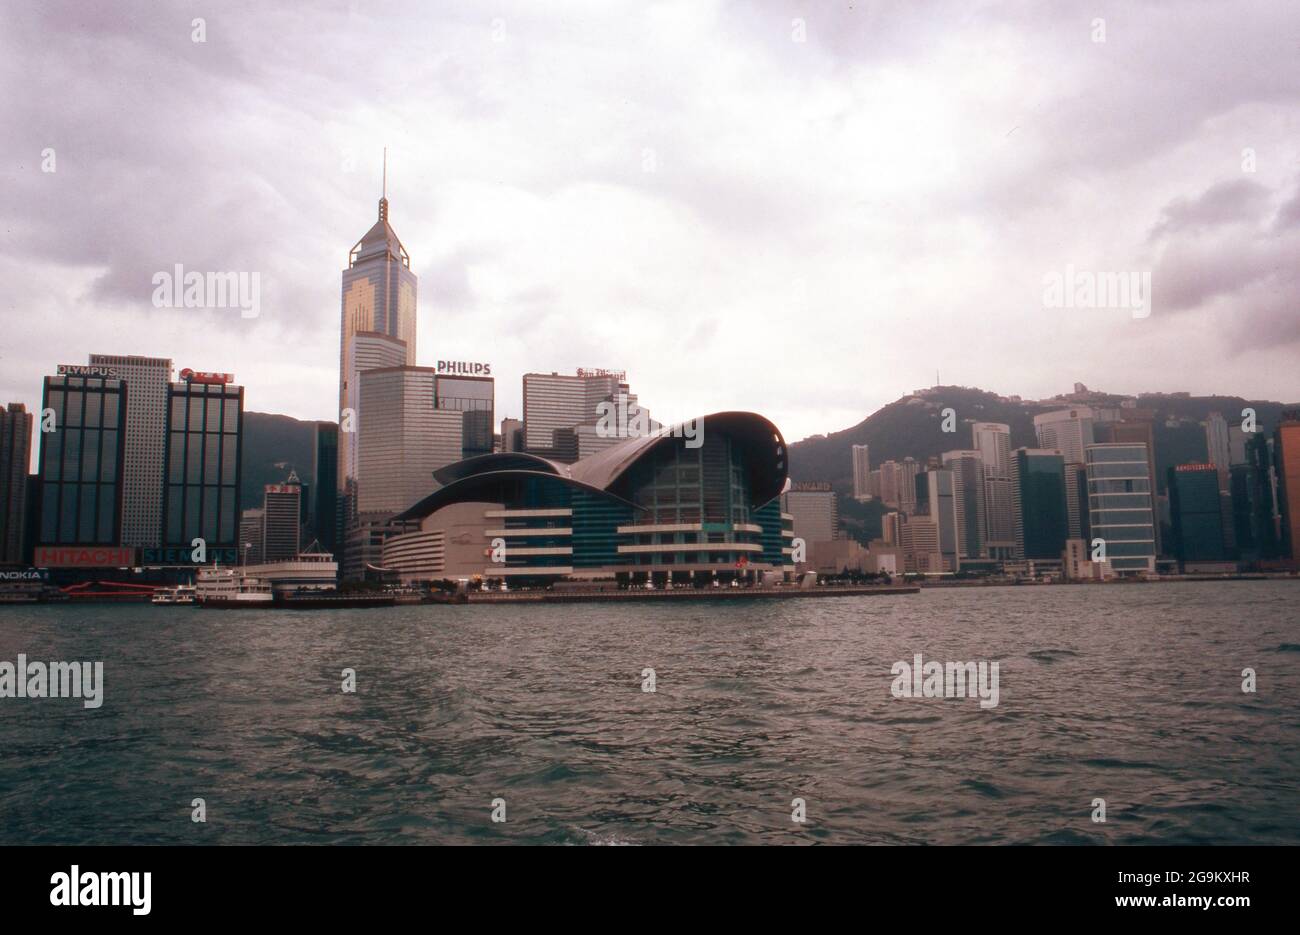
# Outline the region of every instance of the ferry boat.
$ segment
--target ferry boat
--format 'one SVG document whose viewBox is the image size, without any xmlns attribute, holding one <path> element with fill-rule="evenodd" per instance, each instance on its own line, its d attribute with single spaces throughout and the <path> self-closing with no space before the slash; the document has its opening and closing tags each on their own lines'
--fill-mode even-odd
<svg viewBox="0 0 1300 935">
<path fill-rule="evenodd" d="M 153 604 L 174 604 L 195 605 L 196 589 L 193 585 L 180 584 L 174 587 L 167 587 L 156 589 L 151 598 Z"/>
<path fill-rule="evenodd" d="M 231 608 L 270 606 L 273 601 L 272 586 L 264 580 L 248 575 L 238 568 L 202 568 L 198 574 L 198 580 L 195 591 L 195 598 L 200 607 Z"/>
</svg>

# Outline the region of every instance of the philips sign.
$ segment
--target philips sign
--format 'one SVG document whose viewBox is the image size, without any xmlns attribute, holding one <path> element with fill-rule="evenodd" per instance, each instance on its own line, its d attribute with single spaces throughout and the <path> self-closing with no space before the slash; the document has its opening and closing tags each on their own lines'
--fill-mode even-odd
<svg viewBox="0 0 1300 935">
<path fill-rule="evenodd" d="M 471 376 L 491 376 L 491 365 L 487 363 L 439 360 L 436 363 L 436 372 L 440 374 L 449 374 Z"/>
</svg>

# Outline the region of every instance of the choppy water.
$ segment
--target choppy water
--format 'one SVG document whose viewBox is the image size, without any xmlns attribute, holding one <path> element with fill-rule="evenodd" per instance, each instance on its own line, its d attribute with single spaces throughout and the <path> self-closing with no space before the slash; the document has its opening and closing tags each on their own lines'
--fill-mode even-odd
<svg viewBox="0 0 1300 935">
<path fill-rule="evenodd" d="M 104 660 L 106 701 L 94 711 L 73 700 L 0 699 L 0 843 L 440 843 L 445 842 L 630 843 L 1300 843 L 1300 581 L 1244 583 L 932 590 L 911 596 L 689 605 L 435 606 L 360 611 L 252 612 L 142 606 L 0 608 L 0 659 Z M 983 711 L 976 700 L 895 699 L 889 667 L 918 653 L 940 661 L 998 660 L 1001 703 Z M 357 694 L 339 690 L 344 667 L 357 670 Z M 1245 666 L 1258 672 L 1258 693 L 1240 691 Z M 193 798 L 206 799 L 208 823 L 191 822 Z M 1107 800 L 1107 823 L 1091 822 L 1093 798 Z M 793 798 L 806 800 L 807 823 L 791 821 Z M 657 692 L 641 691 L 645 667 L 656 669 Z M 506 800 L 506 822 L 490 821 L 496 798 Z"/>
</svg>

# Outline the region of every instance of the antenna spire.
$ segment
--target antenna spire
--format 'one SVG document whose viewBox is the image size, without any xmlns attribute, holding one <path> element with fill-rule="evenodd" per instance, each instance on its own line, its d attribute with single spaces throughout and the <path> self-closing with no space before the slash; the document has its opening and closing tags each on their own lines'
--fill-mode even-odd
<svg viewBox="0 0 1300 935">
<path fill-rule="evenodd" d="M 386 165 L 387 147 L 383 148 L 383 172 L 382 193 L 379 205 L 379 220 L 386 222 L 388 217 L 388 202 L 386 196 Z"/>
</svg>

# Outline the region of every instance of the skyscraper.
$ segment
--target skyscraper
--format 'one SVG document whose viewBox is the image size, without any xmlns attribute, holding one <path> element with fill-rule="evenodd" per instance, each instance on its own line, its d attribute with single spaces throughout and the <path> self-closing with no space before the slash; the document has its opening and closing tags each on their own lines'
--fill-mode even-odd
<svg viewBox="0 0 1300 935">
<path fill-rule="evenodd" d="M 917 504 L 915 479 L 922 471 L 923 465 L 909 456 L 895 466 L 899 495 L 899 509 L 905 513 L 916 512 Z"/>
<path fill-rule="evenodd" d="M 494 446 L 494 378 L 490 376 L 467 376 L 438 373 L 435 378 L 435 404 L 439 409 L 463 412 L 463 458 L 492 453 Z"/>
<path fill-rule="evenodd" d="M 1098 443 L 1120 443 L 1141 444 L 1146 448 L 1149 476 L 1154 479 L 1158 477 L 1155 464 L 1154 412 L 1149 409 L 1126 409 L 1119 411 L 1120 419 L 1097 423 L 1094 427 L 1094 440 Z M 1162 554 L 1163 547 L 1159 520 L 1155 525 L 1156 555 Z M 1157 515 L 1158 498 L 1157 483 L 1152 483 L 1152 503 L 1153 515 Z"/>
<path fill-rule="evenodd" d="M 414 366 L 416 359 L 418 278 L 410 269 L 410 257 L 388 221 L 389 205 L 386 195 L 386 161 L 384 193 L 380 200 L 377 221 L 350 251 L 347 270 L 342 271 L 339 400 L 341 433 L 339 439 L 339 491 L 350 499 L 349 483 L 356 478 L 358 437 L 347 411 L 358 412 L 359 372 L 378 366 Z M 361 335 L 370 336 L 365 340 L 352 340 Z"/>
<path fill-rule="evenodd" d="M 523 423 L 521 419 L 505 418 L 501 420 L 500 450 L 504 452 L 523 451 Z"/>
<path fill-rule="evenodd" d="M 953 470 L 937 469 L 917 474 L 915 478 L 915 514 L 926 518 L 935 524 L 937 532 L 937 551 L 942 555 L 945 571 L 959 571 L 961 551 L 960 534 L 961 526 L 958 514 L 956 487 Z"/>
<path fill-rule="evenodd" d="M 265 562 L 293 560 L 301 550 L 300 534 L 301 486 L 293 481 L 297 479 L 295 473 L 284 484 L 264 485 L 261 559 Z"/>
<path fill-rule="evenodd" d="M 90 354 L 90 367 L 108 368 L 128 386 L 127 401 L 121 530 L 121 543 L 126 546 L 155 547 L 159 545 L 162 532 L 162 521 L 168 386 L 172 378 L 173 365 L 171 359 L 126 355 Z"/>
<path fill-rule="evenodd" d="M 988 557 L 986 543 L 985 486 L 983 462 L 979 450 L 946 451 L 942 456 L 944 467 L 952 472 L 958 528 L 958 554 L 961 559 L 979 559 Z"/>
<path fill-rule="evenodd" d="M 1019 448 L 1012 453 L 1011 464 L 1014 497 L 1013 516 L 1016 559 L 1055 560 L 1061 558 L 1068 535 L 1068 525 L 1065 498 L 1064 458 L 1057 450 Z"/>
<path fill-rule="evenodd" d="M 1060 452 L 1066 466 L 1085 464 L 1084 449 L 1095 441 L 1094 430 L 1097 414 L 1089 407 L 1075 407 L 1034 416 L 1034 425 L 1040 449 L 1054 449 Z M 1082 492 L 1077 487 L 1077 472 L 1066 470 L 1065 474 L 1068 538 L 1083 538 L 1085 519 L 1079 507 Z"/>
<path fill-rule="evenodd" d="M 1227 559 L 1220 503 L 1217 466 L 1209 463 L 1195 463 L 1175 466 L 1168 468 L 1168 485 L 1174 534 L 1173 549 L 1175 555 L 1181 563 L 1205 561 L 1221 562 Z"/>
<path fill-rule="evenodd" d="M 316 439 L 314 465 L 315 488 L 312 509 L 312 520 L 313 534 L 324 550 L 331 553 L 336 551 L 340 537 L 340 520 L 338 494 L 338 426 L 335 422 L 316 422 Z"/>
<path fill-rule="evenodd" d="M 1263 432 L 1256 432 L 1246 442 L 1247 463 L 1244 470 L 1245 494 L 1242 506 L 1248 516 L 1249 531 L 1245 537 L 1251 551 L 1250 557 L 1265 560 L 1276 560 L 1282 556 L 1279 504 L 1277 494 L 1277 475 L 1274 454 L 1276 441 Z"/>
<path fill-rule="evenodd" d="M 783 511 L 793 516 L 793 531 L 795 537 L 803 539 L 806 545 L 810 546 L 815 542 L 831 541 L 838 538 L 838 506 L 835 494 L 828 484 L 811 483 L 796 485 L 784 495 Z"/>
<path fill-rule="evenodd" d="M 44 378 L 42 410 L 51 412 L 54 430 L 41 433 L 39 464 L 41 496 L 36 565 L 62 565 L 62 553 L 55 546 L 118 546 L 121 510 L 127 389 L 119 377 L 65 373 Z M 130 549 L 117 551 L 119 565 L 131 562 Z M 93 369 L 60 367 L 64 371 L 79 369 L 84 372 Z"/>
<path fill-rule="evenodd" d="M 1091 541 L 1104 540 L 1106 557 L 1116 574 L 1151 573 L 1155 571 L 1155 518 L 1150 494 L 1153 483 L 1149 473 L 1148 455 L 1145 444 L 1104 443 L 1089 445 L 1085 450 Z"/>
<path fill-rule="evenodd" d="M 583 424 L 596 424 L 600 419 L 603 402 L 624 407 L 629 418 L 641 411 L 635 394 L 630 393 L 624 374 L 601 371 L 580 371 L 575 375 L 529 373 L 523 376 L 524 444 L 526 451 L 560 460 L 575 461 L 577 456 L 556 434 Z M 607 447 L 621 440 L 618 435 L 610 435 L 605 441 Z"/>
<path fill-rule="evenodd" d="M 167 484 L 164 504 L 162 545 L 169 549 L 190 549 L 195 538 L 203 538 L 209 561 L 236 562 L 238 554 L 243 401 L 243 387 L 232 384 L 230 374 L 199 374 L 183 371 L 189 378 L 169 385 L 165 475 Z"/>
<path fill-rule="evenodd" d="M 343 522 L 346 527 L 356 509 L 356 481 L 358 470 L 358 439 L 360 423 L 364 420 L 360 396 L 360 374 L 373 369 L 407 366 L 409 348 L 405 341 L 372 331 L 362 331 L 349 336 L 345 340 L 348 370 L 342 386 L 343 408 L 341 414 L 339 444 L 339 491 L 342 498 Z"/>
<path fill-rule="evenodd" d="M 358 434 L 357 512 L 369 514 L 395 513 L 409 508 L 438 488 L 432 472 L 461 459 L 463 444 L 463 418 L 461 410 L 436 408 L 434 368 L 405 366 L 373 369 L 360 373 L 361 415 Z"/>
<path fill-rule="evenodd" d="M 1214 465 L 1218 474 L 1219 490 L 1229 491 L 1229 472 L 1232 461 L 1231 456 L 1231 442 L 1227 422 L 1219 412 L 1210 412 L 1205 423 L 1206 446 L 1209 462 Z"/>
<path fill-rule="evenodd" d="M 27 494 L 33 423 L 33 417 L 22 403 L 9 403 L 7 409 L 0 410 L 0 564 L 17 564 L 23 561 L 24 541 L 28 507 Z"/>
<path fill-rule="evenodd" d="M 870 482 L 871 471 L 868 445 L 852 445 L 853 493 L 855 499 L 862 501 L 871 499 Z"/>
<path fill-rule="evenodd" d="M 1279 508 L 1281 520 L 1281 545 L 1284 556 L 1290 559 L 1293 564 L 1300 564 L 1300 410 L 1283 413 L 1282 419 L 1274 434 L 1274 440 Z"/>
</svg>

